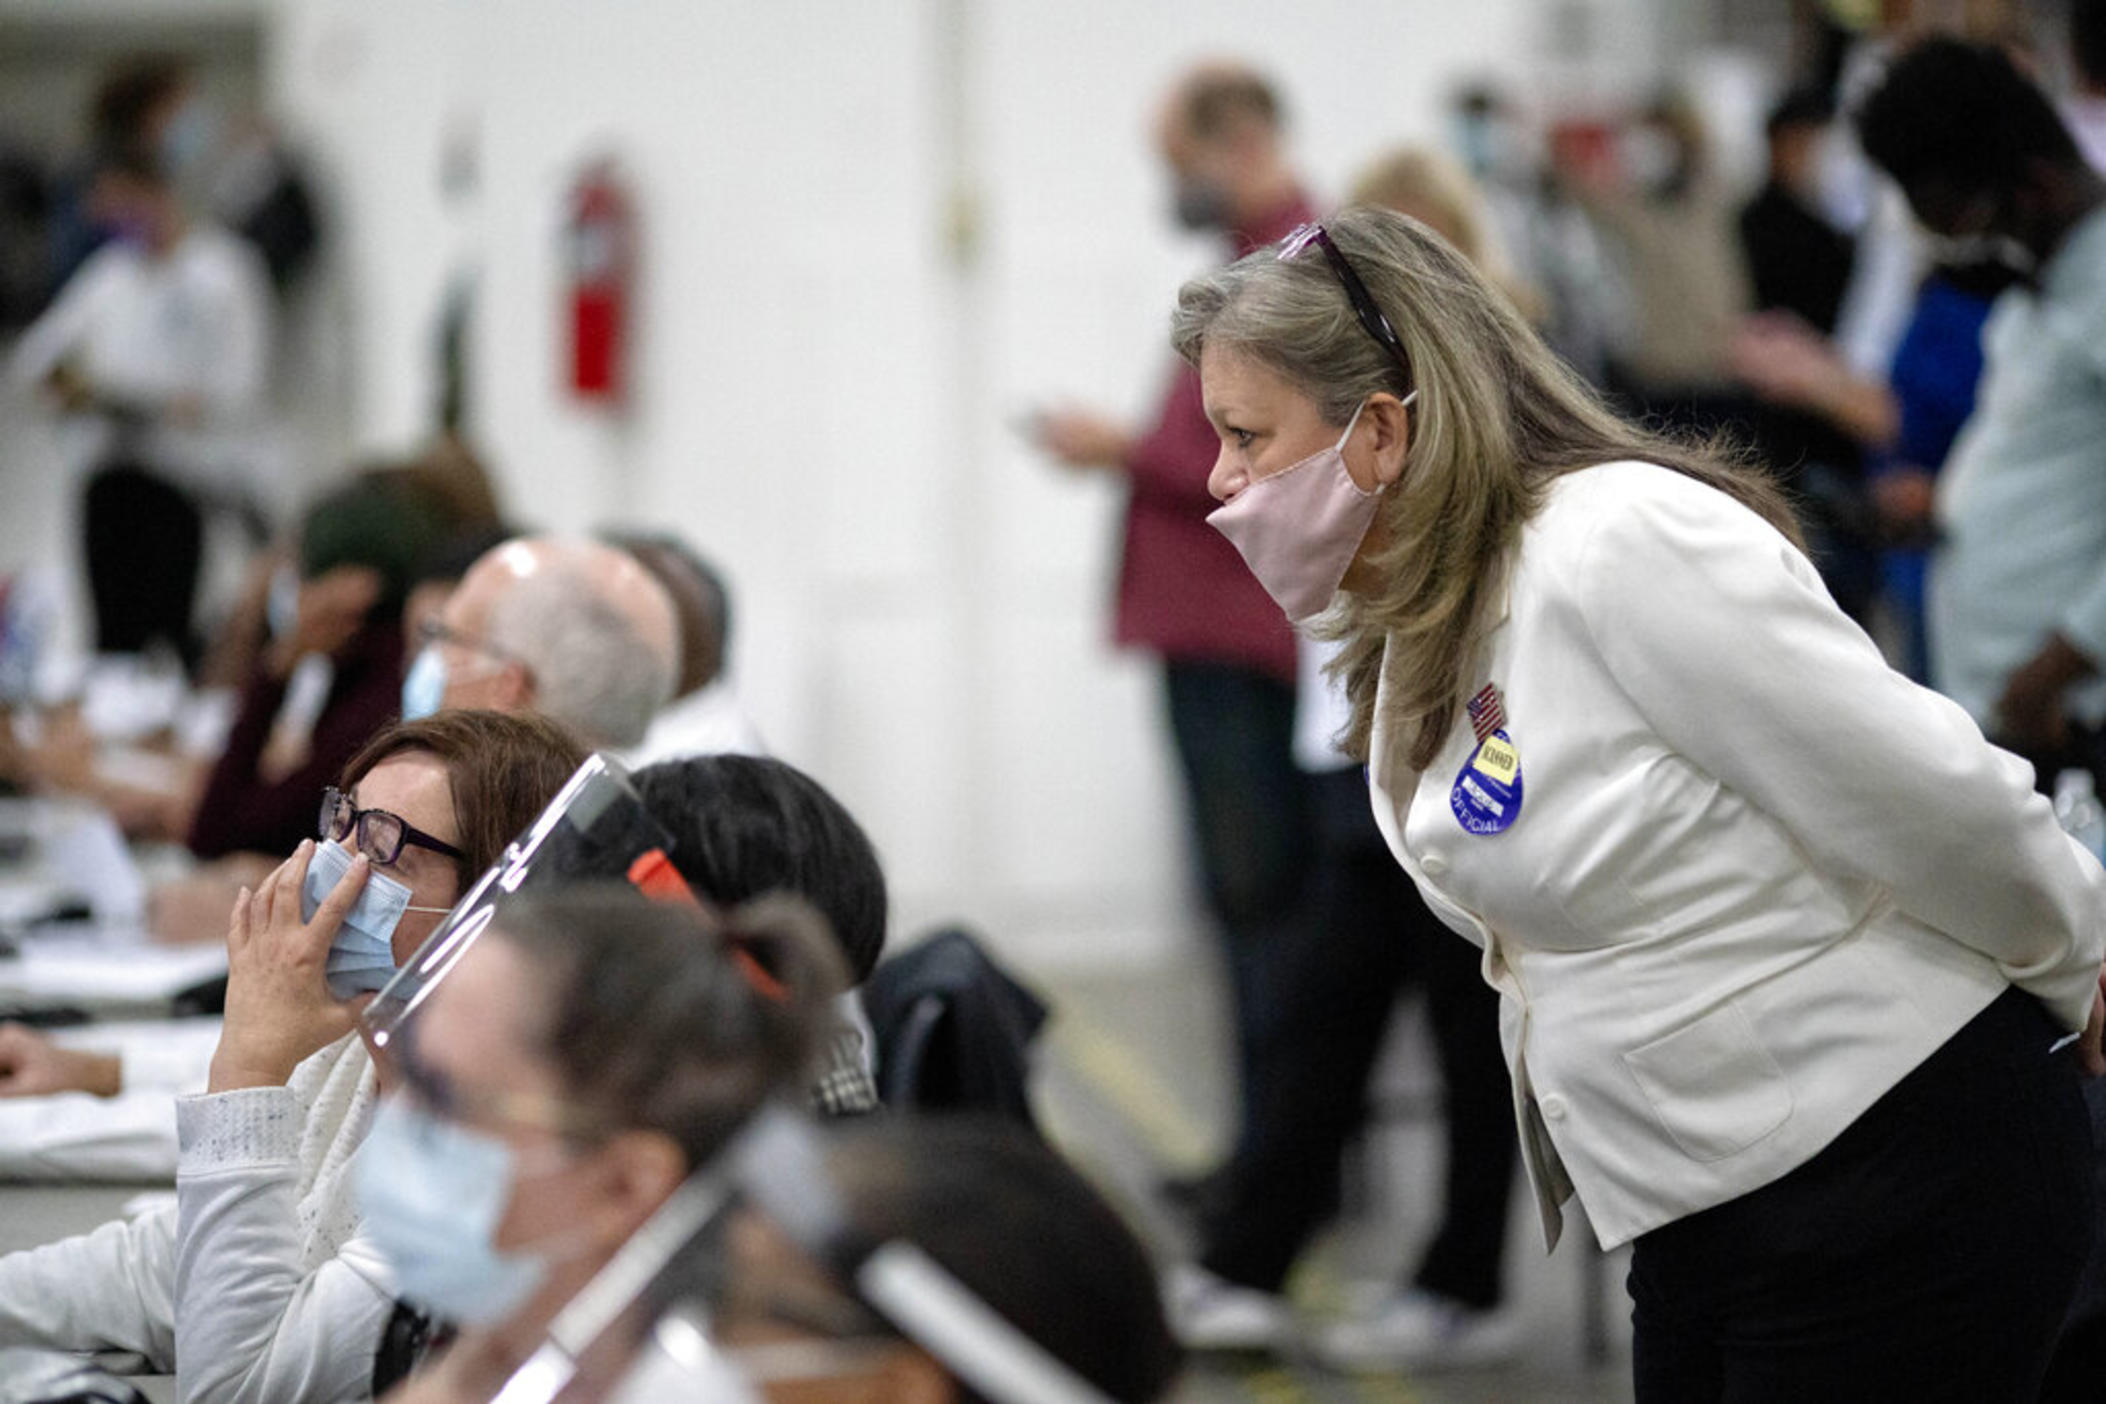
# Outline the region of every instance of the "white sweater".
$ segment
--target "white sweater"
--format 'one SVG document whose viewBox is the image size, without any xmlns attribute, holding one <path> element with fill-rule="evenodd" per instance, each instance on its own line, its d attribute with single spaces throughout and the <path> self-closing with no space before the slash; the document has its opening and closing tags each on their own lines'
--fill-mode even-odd
<svg viewBox="0 0 2106 1404">
<path fill-rule="evenodd" d="M 178 1100 L 178 1202 L 175 1208 L 0 1259 L 0 1344 L 137 1352 L 155 1369 L 175 1372 L 183 1404 L 303 1404 L 368 1398 L 375 1351 L 394 1303 L 392 1281 L 377 1251 L 358 1237 L 350 1163 L 369 1126 L 375 1098 L 374 1069 L 354 1034 L 303 1061 L 286 1086 L 190 1096 Z"/>
</svg>

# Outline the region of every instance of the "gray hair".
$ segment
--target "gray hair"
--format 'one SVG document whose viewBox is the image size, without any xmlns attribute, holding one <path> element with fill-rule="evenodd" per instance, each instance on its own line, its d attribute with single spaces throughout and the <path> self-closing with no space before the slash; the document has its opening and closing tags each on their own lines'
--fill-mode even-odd
<svg viewBox="0 0 2106 1404">
<path fill-rule="evenodd" d="M 676 679 L 673 661 L 644 637 L 625 614 L 607 601 L 589 574 L 560 559 L 517 582 L 492 603 L 487 632 L 489 644 L 522 661 L 532 670 L 536 710 L 569 727 L 592 746 L 625 749 L 640 743 L 655 713 L 671 698 Z"/>
<path fill-rule="evenodd" d="M 1361 403 L 1377 393 L 1418 393 L 1403 477 L 1381 500 L 1367 561 L 1372 581 L 1360 591 L 1343 591 L 1313 632 L 1346 645 L 1333 669 L 1353 707 L 1343 746 L 1354 758 L 1366 760 L 1379 672 L 1387 655 L 1394 669 L 1394 717 L 1413 766 L 1424 769 L 1463 706 L 1464 684 L 1486 627 L 1485 606 L 1552 478 L 1618 459 L 1653 462 L 1725 492 L 1766 519 L 1795 544 L 1800 538 L 1789 505 L 1767 476 L 1740 461 L 1729 445 L 1656 434 L 1622 419 L 1546 347 L 1508 301 L 1458 252 L 1418 221 L 1386 209 L 1354 208 L 1334 216 L 1324 226 L 1403 342 L 1409 371 L 1360 325 L 1336 275 L 1318 250 L 1282 261 L 1269 247 L 1185 284 L 1173 319 L 1173 345 L 1195 367 L 1208 347 L 1252 359 L 1313 400 L 1327 424 L 1344 426 Z"/>
</svg>

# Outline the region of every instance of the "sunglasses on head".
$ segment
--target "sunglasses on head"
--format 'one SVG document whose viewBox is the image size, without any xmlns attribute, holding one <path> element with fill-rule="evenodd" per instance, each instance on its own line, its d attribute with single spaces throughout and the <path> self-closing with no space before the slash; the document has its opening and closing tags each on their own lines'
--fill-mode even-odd
<svg viewBox="0 0 2106 1404">
<path fill-rule="evenodd" d="M 1406 378 L 1407 387 L 1415 384 L 1410 362 L 1401 339 L 1343 252 L 1339 250 L 1321 223 L 1309 222 L 1298 227 L 1279 243 L 1276 258 L 1283 262 L 1292 260 L 1313 246 L 1319 249 L 1343 289 L 1361 326 L 1396 359 Z"/>
</svg>

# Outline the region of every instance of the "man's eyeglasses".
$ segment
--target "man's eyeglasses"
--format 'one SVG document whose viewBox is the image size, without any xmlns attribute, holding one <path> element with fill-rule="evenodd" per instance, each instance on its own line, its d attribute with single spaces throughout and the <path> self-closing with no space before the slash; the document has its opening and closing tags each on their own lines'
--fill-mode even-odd
<svg viewBox="0 0 2106 1404">
<path fill-rule="evenodd" d="M 1281 261 L 1292 260 L 1313 245 L 1320 250 L 1344 290 L 1360 324 L 1372 337 L 1392 354 L 1405 374 L 1407 387 L 1415 384 L 1409 358 L 1400 338 L 1356 272 L 1319 222 L 1309 222 L 1300 226 L 1280 242 L 1276 257 Z"/>
<path fill-rule="evenodd" d="M 422 1059 L 416 1048 L 415 1021 L 405 1024 L 380 1055 L 388 1073 L 399 1083 L 404 1093 L 437 1118 L 459 1125 L 509 1127 L 549 1132 L 584 1144 L 605 1139 L 621 1129 L 605 1113 L 536 1094 L 493 1089 L 472 1090 L 459 1087 L 454 1080 Z"/>
<path fill-rule="evenodd" d="M 512 653 L 447 625 L 435 618 L 428 618 L 421 623 L 418 630 L 420 642 L 424 644 L 445 644 L 483 655 L 501 662 L 524 665 L 524 660 Z"/>
<path fill-rule="evenodd" d="M 457 847 L 420 830 L 392 812 L 375 808 L 358 810 L 352 798 L 332 786 L 324 789 L 319 818 L 319 836 L 343 842 L 356 831 L 356 840 L 350 846 L 376 864 L 387 865 L 396 862 L 405 844 L 420 847 L 465 863 L 467 855 Z"/>
</svg>

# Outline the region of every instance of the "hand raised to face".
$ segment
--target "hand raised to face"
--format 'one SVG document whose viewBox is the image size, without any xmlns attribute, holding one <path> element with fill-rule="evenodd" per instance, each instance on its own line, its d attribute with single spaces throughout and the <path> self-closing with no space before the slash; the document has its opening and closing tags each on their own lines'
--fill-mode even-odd
<svg viewBox="0 0 2106 1404">
<path fill-rule="evenodd" d="M 370 862 L 360 854 L 307 921 L 301 919 L 301 893 L 316 844 L 308 839 L 252 893 L 245 887 L 235 901 L 228 934 L 229 978 L 224 1030 L 212 1063 L 209 1091 L 220 1092 L 246 1087 L 283 1085 L 299 1062 L 352 1030 L 357 1015 L 370 995 L 343 1002 L 331 996 L 326 983 L 327 958 L 333 939 L 366 882 Z"/>
</svg>

